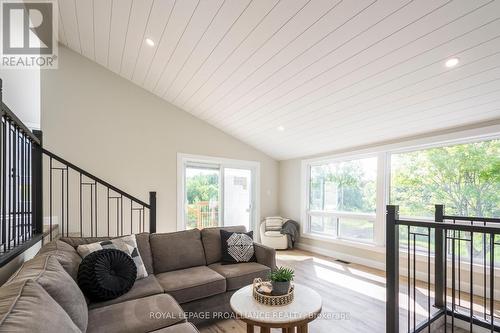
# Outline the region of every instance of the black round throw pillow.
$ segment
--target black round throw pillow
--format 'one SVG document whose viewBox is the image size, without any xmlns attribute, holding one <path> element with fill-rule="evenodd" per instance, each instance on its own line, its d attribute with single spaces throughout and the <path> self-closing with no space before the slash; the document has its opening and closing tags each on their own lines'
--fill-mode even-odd
<svg viewBox="0 0 500 333">
<path fill-rule="evenodd" d="M 86 296 L 92 301 L 104 301 L 113 299 L 126 293 L 131 289 L 136 279 L 137 273 L 137 268 L 134 262 L 130 256 L 124 252 L 116 249 L 103 249 L 91 253 L 84 258 L 79 267 L 77 279 L 78 285 Z"/>
</svg>

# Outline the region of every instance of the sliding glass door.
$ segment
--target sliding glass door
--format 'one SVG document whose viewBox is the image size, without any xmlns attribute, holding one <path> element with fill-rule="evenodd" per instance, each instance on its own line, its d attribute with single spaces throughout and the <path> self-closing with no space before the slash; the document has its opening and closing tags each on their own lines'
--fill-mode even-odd
<svg viewBox="0 0 500 333">
<path fill-rule="evenodd" d="M 187 165 L 185 171 L 185 196 L 186 228 L 189 229 L 210 227 L 220 225 L 220 200 L 221 196 L 220 185 L 220 170 L 217 166 L 203 165 Z"/>
<path fill-rule="evenodd" d="M 198 161 L 195 159 L 184 161 L 182 165 L 183 203 L 182 212 L 180 229 L 191 229 L 196 228 L 201 229 L 209 227 L 243 225 L 249 230 L 253 229 L 256 214 L 254 210 L 256 168 L 244 164 L 233 163 Z"/>
<path fill-rule="evenodd" d="M 223 193 L 224 201 L 224 208 L 223 213 L 225 226 L 241 225 L 245 225 L 248 231 L 250 228 L 252 201 L 252 171 L 248 169 L 223 168 L 224 180 L 224 189 Z"/>
</svg>

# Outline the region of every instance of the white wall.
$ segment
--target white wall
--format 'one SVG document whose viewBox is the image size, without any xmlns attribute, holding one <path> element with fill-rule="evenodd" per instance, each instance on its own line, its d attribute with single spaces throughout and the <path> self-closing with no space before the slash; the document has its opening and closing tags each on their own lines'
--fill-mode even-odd
<svg viewBox="0 0 500 333">
<path fill-rule="evenodd" d="M 43 71 L 41 76 L 42 88 L 42 114 L 41 121 L 45 147 L 51 151 L 147 202 L 149 191 L 157 191 L 158 214 L 157 223 L 159 233 L 176 230 L 176 199 L 177 179 L 176 170 L 177 152 L 258 161 L 261 166 L 261 191 L 260 198 L 261 216 L 274 215 L 278 212 L 278 162 L 264 154 L 187 113 L 91 61 L 61 46 L 59 50 L 59 69 Z"/>
<path fill-rule="evenodd" d="M 40 128 L 40 104 L 41 100 L 40 95 L 40 70 L 36 69 L 0 69 L 0 77 L 3 82 L 3 101 L 23 122 L 27 127 L 36 129 Z"/>
</svg>

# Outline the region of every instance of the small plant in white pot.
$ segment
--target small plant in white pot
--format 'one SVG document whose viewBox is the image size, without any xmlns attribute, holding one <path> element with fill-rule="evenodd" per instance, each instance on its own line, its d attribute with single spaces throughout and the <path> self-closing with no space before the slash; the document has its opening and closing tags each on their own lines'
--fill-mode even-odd
<svg viewBox="0 0 500 333">
<path fill-rule="evenodd" d="M 270 273 L 270 278 L 272 286 L 272 294 L 278 296 L 287 294 L 289 291 L 291 282 L 294 278 L 294 270 L 289 268 L 283 267 L 278 267 Z"/>
</svg>

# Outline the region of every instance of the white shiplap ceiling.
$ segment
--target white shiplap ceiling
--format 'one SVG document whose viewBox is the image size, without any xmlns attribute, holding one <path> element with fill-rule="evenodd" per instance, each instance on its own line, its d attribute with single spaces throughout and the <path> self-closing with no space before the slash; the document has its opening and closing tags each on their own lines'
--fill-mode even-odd
<svg viewBox="0 0 500 333">
<path fill-rule="evenodd" d="M 59 37 L 61 43 L 230 134 L 278 159 L 292 158 L 383 141 L 451 127 L 500 118 L 500 0 L 414 0 L 114 0 L 59 0 L 60 19 Z M 459 57 L 460 64 L 450 70 L 443 65 L 449 57 Z M 154 48 L 145 43 L 146 37 L 155 42 Z"/>
</svg>

